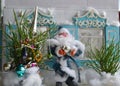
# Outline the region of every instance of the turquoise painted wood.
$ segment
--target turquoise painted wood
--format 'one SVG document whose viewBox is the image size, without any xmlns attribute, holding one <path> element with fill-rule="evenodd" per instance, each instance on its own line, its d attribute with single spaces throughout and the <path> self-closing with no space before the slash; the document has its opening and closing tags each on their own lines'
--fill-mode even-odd
<svg viewBox="0 0 120 86">
<path fill-rule="evenodd" d="M 38 11 L 37 22 L 37 26 L 38 28 L 41 27 L 45 26 L 46 27 L 49 29 L 53 29 L 54 30 L 50 30 L 49 34 L 50 32 L 50 38 L 54 36 L 54 32 L 55 34 L 57 30 L 56 28 L 58 28 L 58 26 L 55 20 L 54 21 L 54 17 L 50 15 L 44 13 L 40 11 Z M 30 23 L 31 24 L 34 18 L 34 12 L 30 14 L 27 16 L 27 18 Z"/>
<path fill-rule="evenodd" d="M 106 20 L 108 20 L 106 18 L 102 17 L 95 12 L 96 11 L 90 10 L 92 11 L 89 11 L 84 15 L 80 17 L 73 17 L 73 23 L 78 26 L 80 27 L 78 28 L 84 28 L 82 29 L 89 28 L 105 28 L 106 24 Z"/>
<path fill-rule="evenodd" d="M 82 16 L 78 17 L 73 17 L 73 21 L 74 25 L 77 25 L 75 26 L 81 29 L 103 29 L 103 31 L 106 27 L 106 21 L 108 20 L 97 13 L 93 10 L 91 10 L 89 11 Z M 90 60 L 84 60 L 76 59 L 76 62 L 79 66 L 80 67 L 86 66 L 84 65 Z"/>
<path fill-rule="evenodd" d="M 46 13 L 38 12 L 37 22 L 37 26 L 40 27 L 41 26 L 45 26 L 51 28 L 52 28 L 56 27 L 56 23 L 53 17 L 53 16 L 45 14 Z M 32 23 L 31 21 L 33 20 L 34 16 L 34 12 L 32 13 L 27 16 L 28 20 Z"/>
<path fill-rule="evenodd" d="M 114 40 L 115 43 L 119 42 L 120 36 L 120 30 L 118 26 L 108 25 L 107 24 L 105 31 L 106 36 L 105 37 L 106 41 L 106 45 L 108 45 L 110 41 Z"/>
</svg>

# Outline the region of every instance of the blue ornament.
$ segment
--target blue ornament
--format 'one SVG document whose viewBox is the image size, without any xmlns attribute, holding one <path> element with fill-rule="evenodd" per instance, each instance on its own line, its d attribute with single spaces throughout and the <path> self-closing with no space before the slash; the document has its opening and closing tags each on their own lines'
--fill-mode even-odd
<svg viewBox="0 0 120 86">
<path fill-rule="evenodd" d="M 19 77 L 23 77 L 23 76 L 25 72 L 25 66 L 24 68 L 23 64 L 21 64 L 16 68 L 16 72 L 18 76 Z"/>
<path fill-rule="evenodd" d="M 22 50 L 22 54 L 21 52 L 23 59 L 26 59 L 28 54 L 27 53 L 27 47 L 23 47 Z"/>
</svg>

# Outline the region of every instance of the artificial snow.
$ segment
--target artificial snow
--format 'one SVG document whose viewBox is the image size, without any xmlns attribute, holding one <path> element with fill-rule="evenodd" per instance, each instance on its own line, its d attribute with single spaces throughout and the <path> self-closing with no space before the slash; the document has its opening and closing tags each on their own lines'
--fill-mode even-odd
<svg viewBox="0 0 120 86">
<path fill-rule="evenodd" d="M 87 86 L 120 86 L 120 71 L 116 72 L 115 75 L 112 75 L 109 73 L 102 72 L 102 76 L 101 76 L 96 72 L 92 69 L 82 69 L 81 74 L 81 78 L 82 82 L 80 83 L 84 83 L 83 82 L 87 84 L 89 85 Z M 24 78 L 19 78 L 16 74 L 15 72 L 4 72 L 3 75 L 3 79 L 2 77 L 3 81 L 3 86 L 16 86 L 17 85 L 18 86 L 19 81 L 20 81 Z M 36 80 L 40 81 L 39 80 L 39 76 L 36 74 L 31 74 L 33 75 L 29 76 L 29 79 L 27 84 L 30 84 L 30 81 L 32 84 L 32 79 L 33 81 L 36 77 Z"/>
<path fill-rule="evenodd" d="M 38 76 L 40 75 L 36 73 L 34 74 L 30 74 L 27 78 L 23 80 L 23 86 L 44 86 L 42 84 L 42 80 L 40 76 Z"/>
<path fill-rule="evenodd" d="M 116 72 L 115 75 L 112 75 L 109 73 L 102 72 L 102 76 L 101 76 L 96 72 L 95 71 L 90 69 L 91 70 L 86 70 L 85 72 L 87 73 L 85 74 L 87 82 L 89 86 L 120 86 L 120 71 Z"/>
<path fill-rule="evenodd" d="M 101 17 L 106 18 L 106 16 L 107 16 L 105 11 L 103 11 L 100 13 Z"/>
<path fill-rule="evenodd" d="M 99 13 L 96 9 L 92 7 L 88 7 L 87 10 L 89 12 L 94 11 L 98 16 L 99 14 Z"/>
<path fill-rule="evenodd" d="M 119 27 L 120 25 L 119 21 L 113 21 L 110 25 L 116 26 Z"/>
<path fill-rule="evenodd" d="M 104 11 L 103 10 L 100 14 L 95 8 L 91 7 L 88 7 L 87 10 L 89 12 L 93 11 L 98 15 L 100 15 L 100 17 L 106 18 L 106 12 Z"/>
<path fill-rule="evenodd" d="M 11 71 L 12 72 L 4 72 L 2 73 L 3 79 L 3 86 L 17 86 L 20 80 L 22 80 L 22 78 L 19 78 L 16 73 Z"/>
<path fill-rule="evenodd" d="M 37 67 L 30 67 L 32 68 L 28 68 L 26 71 L 24 76 L 22 77 L 18 77 L 15 71 L 14 72 L 10 71 L 12 72 L 4 72 L 3 75 L 3 86 L 44 86 L 42 83 L 43 78 L 41 77 L 37 71 L 40 69 Z"/>
<path fill-rule="evenodd" d="M 48 14 L 51 15 L 53 15 L 55 11 L 55 8 L 48 8 L 47 11 L 48 9 Z"/>
</svg>

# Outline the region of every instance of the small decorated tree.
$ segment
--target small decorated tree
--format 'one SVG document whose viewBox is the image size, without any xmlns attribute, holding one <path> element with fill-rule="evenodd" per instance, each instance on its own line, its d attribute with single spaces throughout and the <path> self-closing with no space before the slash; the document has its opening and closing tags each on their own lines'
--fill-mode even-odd
<svg viewBox="0 0 120 86">
<path fill-rule="evenodd" d="M 13 13 L 14 11 L 15 26 L 9 23 L 7 27 L 8 27 L 6 31 L 4 31 L 5 40 L 6 42 L 6 46 L 4 46 L 4 47 L 6 51 L 6 57 L 7 57 L 9 61 L 3 65 L 5 66 L 3 67 L 5 71 L 11 71 L 11 70 L 15 72 L 18 76 L 18 77 L 22 77 L 26 74 L 24 73 L 33 73 L 29 75 L 31 76 L 27 76 L 27 78 L 23 79 L 22 83 L 21 81 L 18 82 L 21 82 L 22 86 L 42 86 L 41 83 L 42 79 L 39 77 L 39 68 L 42 66 L 44 66 L 44 62 L 48 59 L 49 59 L 49 55 L 48 54 L 44 52 L 45 47 L 45 43 L 46 41 L 49 37 L 50 35 L 48 34 L 56 29 L 52 29 L 48 28 L 47 30 L 43 31 L 36 31 L 37 27 L 37 8 L 36 8 L 34 16 L 33 21 L 32 23 L 29 22 L 27 16 L 26 18 L 26 13 L 25 11 L 23 15 L 21 15 L 20 19 L 18 19 L 16 14 L 14 10 Z M 34 78 L 34 80 L 30 82 L 28 81 L 32 78 Z M 36 73 L 36 75 L 31 75 L 34 73 Z"/>
<path fill-rule="evenodd" d="M 46 39 L 48 38 L 49 34 L 48 34 L 50 29 L 47 30 L 43 32 L 34 32 L 34 22 L 31 24 L 30 24 L 25 16 L 25 13 L 22 15 L 20 20 L 18 22 L 16 14 L 14 11 L 15 24 L 16 23 L 14 27 L 13 25 L 9 23 L 8 27 L 7 32 L 4 33 L 6 34 L 4 34 L 6 38 L 6 45 L 5 49 L 6 48 L 8 52 L 7 55 L 8 59 L 12 59 L 12 63 L 14 64 L 11 64 L 12 69 L 13 69 L 19 64 L 23 62 L 23 60 L 27 60 L 30 59 L 37 62 L 37 63 L 41 62 L 45 59 L 46 59 L 42 53 L 43 50 L 45 45 Z"/>
</svg>

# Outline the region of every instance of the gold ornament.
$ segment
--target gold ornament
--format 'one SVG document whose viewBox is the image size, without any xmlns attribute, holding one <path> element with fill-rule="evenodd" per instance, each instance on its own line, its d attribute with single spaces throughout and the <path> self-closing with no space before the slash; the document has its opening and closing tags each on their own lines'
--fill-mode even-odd
<svg viewBox="0 0 120 86">
<path fill-rule="evenodd" d="M 38 56 L 37 54 L 34 58 L 37 62 L 40 62 L 41 58 L 42 60 L 42 55 L 40 51 Z"/>
<path fill-rule="evenodd" d="M 40 61 L 42 58 L 42 53 L 39 51 L 36 52 L 36 54 L 33 48 L 32 50 L 34 57 L 34 58 L 36 62 L 40 62 Z"/>
<path fill-rule="evenodd" d="M 4 71 L 6 71 L 10 70 L 11 66 L 11 64 L 9 63 L 5 63 L 3 66 Z"/>
</svg>

